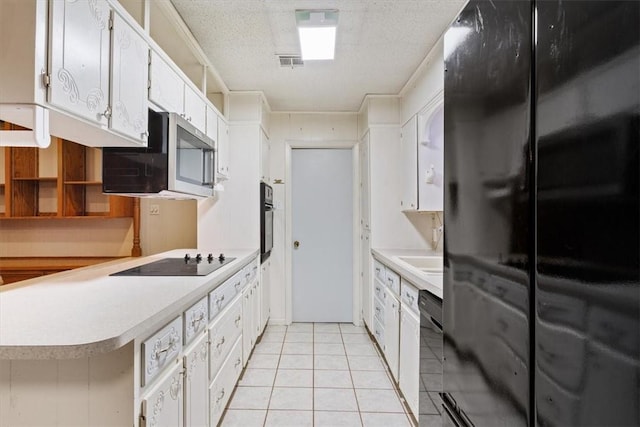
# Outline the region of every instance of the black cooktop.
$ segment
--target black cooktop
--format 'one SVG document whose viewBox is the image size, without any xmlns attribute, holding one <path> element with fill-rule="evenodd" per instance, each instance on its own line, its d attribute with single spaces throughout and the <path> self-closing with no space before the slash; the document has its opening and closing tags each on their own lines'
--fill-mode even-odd
<svg viewBox="0 0 640 427">
<path fill-rule="evenodd" d="M 182 258 L 166 258 L 136 267 L 111 274 L 110 276 L 205 276 L 236 259 L 232 257 L 227 258 L 222 254 L 218 257 L 213 257 L 210 253 L 208 257 L 203 257 L 199 254 L 194 257 L 187 255 Z"/>
</svg>

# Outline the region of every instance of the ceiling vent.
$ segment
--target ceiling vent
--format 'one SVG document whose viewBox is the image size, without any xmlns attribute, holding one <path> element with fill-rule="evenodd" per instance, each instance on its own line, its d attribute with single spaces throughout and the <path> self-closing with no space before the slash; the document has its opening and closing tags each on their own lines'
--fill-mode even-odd
<svg viewBox="0 0 640 427">
<path fill-rule="evenodd" d="M 303 59 L 302 61 L 301 56 L 297 55 L 278 55 L 281 67 L 288 67 L 292 68 L 297 67 L 302 67 L 304 64 Z"/>
</svg>

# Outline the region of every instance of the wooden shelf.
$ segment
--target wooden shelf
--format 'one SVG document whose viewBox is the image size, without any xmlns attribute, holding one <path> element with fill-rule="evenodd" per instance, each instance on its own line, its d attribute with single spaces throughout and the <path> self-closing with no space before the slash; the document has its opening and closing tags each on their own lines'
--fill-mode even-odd
<svg viewBox="0 0 640 427">
<path fill-rule="evenodd" d="M 29 181 L 48 182 L 57 182 L 58 177 L 15 177 L 11 179 L 14 181 Z"/>
<path fill-rule="evenodd" d="M 102 181 L 64 181 L 64 184 L 67 185 L 82 185 L 95 186 L 102 185 Z"/>
</svg>

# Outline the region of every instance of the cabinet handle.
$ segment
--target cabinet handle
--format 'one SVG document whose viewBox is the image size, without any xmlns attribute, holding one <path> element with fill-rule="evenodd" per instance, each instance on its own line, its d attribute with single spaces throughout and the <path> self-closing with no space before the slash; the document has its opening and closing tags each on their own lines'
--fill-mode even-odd
<svg viewBox="0 0 640 427">
<path fill-rule="evenodd" d="M 204 320 L 204 314 L 205 313 L 201 312 L 199 317 L 197 318 L 192 319 L 191 324 L 194 329 L 197 329 L 197 325 L 202 321 Z"/>
<path fill-rule="evenodd" d="M 375 290 L 378 292 L 380 291 L 380 287 L 376 286 Z"/>
<path fill-rule="evenodd" d="M 241 316 L 239 314 L 238 316 L 235 320 L 236 327 L 237 326 L 239 326 L 241 320 Z"/>
<path fill-rule="evenodd" d="M 224 398 L 225 394 L 225 390 L 223 388 L 219 396 L 216 400 L 216 403 L 218 403 Z"/>
<path fill-rule="evenodd" d="M 380 268 L 378 267 L 376 267 L 375 270 L 378 274 L 380 272 Z"/>
<path fill-rule="evenodd" d="M 103 116 L 108 119 L 110 119 L 112 115 L 112 110 L 110 106 L 106 108 L 105 112 L 101 114 Z"/>
<path fill-rule="evenodd" d="M 238 358 L 235 363 L 234 366 L 234 367 L 238 367 L 241 363 L 241 359 L 239 358 Z"/>
<path fill-rule="evenodd" d="M 240 282 L 239 282 L 234 285 L 237 293 L 240 291 Z"/>
<path fill-rule="evenodd" d="M 380 312 L 380 307 L 375 307 L 376 312 Z"/>
<path fill-rule="evenodd" d="M 175 340 L 171 339 L 165 347 L 160 349 L 156 350 L 155 354 L 156 358 L 161 354 L 169 351 L 175 346 L 176 342 Z"/>
<path fill-rule="evenodd" d="M 225 343 L 225 337 L 223 336 L 221 340 L 217 343 L 216 348 L 217 349 Z"/>
<path fill-rule="evenodd" d="M 220 308 L 223 301 L 224 301 L 225 297 L 223 294 L 222 297 L 216 300 L 216 306 L 217 304 L 218 308 Z"/>
<path fill-rule="evenodd" d="M 149 135 L 147 131 L 143 132 L 141 134 L 141 139 L 147 139 Z"/>
</svg>

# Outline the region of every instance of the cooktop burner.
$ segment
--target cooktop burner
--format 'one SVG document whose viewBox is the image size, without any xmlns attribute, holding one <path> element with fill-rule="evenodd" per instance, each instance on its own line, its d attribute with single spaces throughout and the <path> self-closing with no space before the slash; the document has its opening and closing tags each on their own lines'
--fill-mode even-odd
<svg viewBox="0 0 640 427">
<path fill-rule="evenodd" d="M 205 276 L 236 259 L 232 257 L 228 258 L 221 254 L 215 258 L 211 253 L 207 257 L 203 257 L 198 253 L 194 258 L 187 254 L 182 258 L 166 258 L 146 264 L 111 274 L 110 276 Z"/>
</svg>

